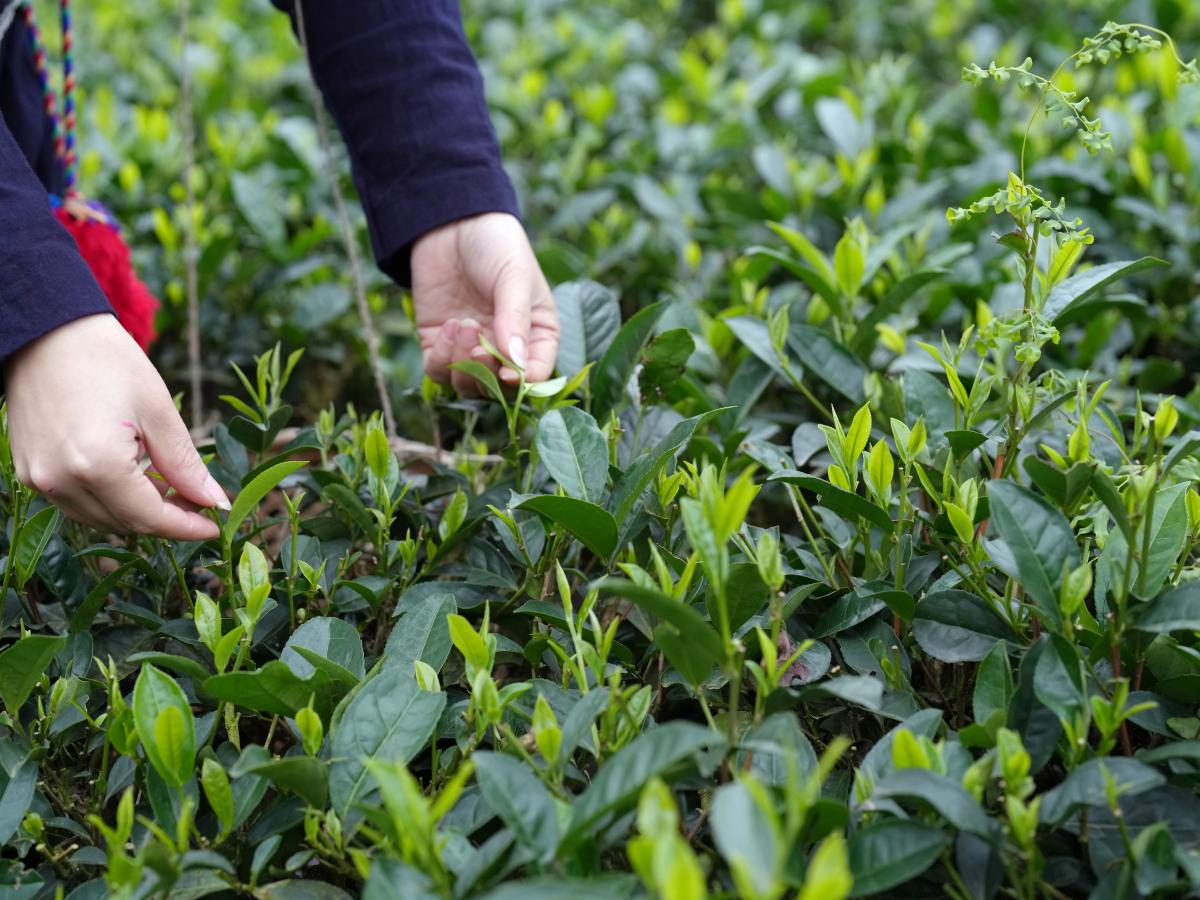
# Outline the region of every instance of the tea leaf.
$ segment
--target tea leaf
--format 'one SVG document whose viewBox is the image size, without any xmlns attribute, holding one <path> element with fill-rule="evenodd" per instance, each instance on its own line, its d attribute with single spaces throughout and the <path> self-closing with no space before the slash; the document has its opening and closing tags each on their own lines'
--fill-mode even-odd
<svg viewBox="0 0 1200 900">
<path fill-rule="evenodd" d="M 924 651 L 944 662 L 981 661 L 999 642 L 1016 640 L 1016 636 L 999 615 L 977 596 L 960 590 L 949 590 L 929 594 L 917 603 L 912 633 Z"/>
<path fill-rule="evenodd" d="M 999 711 L 1007 715 L 1015 691 L 1009 657 L 1009 650 L 1005 642 L 997 642 L 983 658 L 977 670 L 972 703 L 972 710 L 976 721 L 980 723 L 988 721 L 993 713 Z"/>
<path fill-rule="evenodd" d="M 447 618 L 458 611 L 453 593 L 442 593 L 422 600 L 418 603 L 406 603 L 403 596 L 398 608 L 402 614 L 400 621 L 392 631 L 384 652 L 383 663 L 385 667 L 397 666 L 408 669 L 417 661 L 423 661 L 436 671 L 440 671 L 448 656 L 452 645 Z"/>
<path fill-rule="evenodd" d="M 305 678 L 299 677 L 285 661 L 274 660 L 253 671 L 231 672 L 210 677 L 203 684 L 204 690 L 212 696 L 245 708 L 275 715 L 293 716 L 312 701 L 316 710 L 323 720 L 328 720 L 335 705 L 354 686 L 353 676 L 347 681 L 328 671 L 314 666 L 312 672 Z"/>
<path fill-rule="evenodd" d="M 396 667 L 383 671 L 366 682 L 350 701 L 331 736 L 330 800 L 335 811 L 344 819 L 354 805 L 373 790 L 362 761 L 376 759 L 407 762 L 426 745 L 446 704 L 446 694 L 423 691 L 416 682 L 413 673 Z"/>
<path fill-rule="evenodd" d="M 540 862 L 549 862 L 553 857 L 559 840 L 559 824 L 551 795 L 529 768 L 514 758 L 499 753 L 477 752 L 472 756 L 477 779 L 484 797 L 521 843 L 532 851 Z"/>
<path fill-rule="evenodd" d="M 864 897 L 890 890 L 915 878 L 930 867 L 950 841 L 950 835 L 917 821 L 885 820 L 868 826 L 853 833 L 848 842 L 850 868 L 854 875 L 853 897 Z"/>
<path fill-rule="evenodd" d="M 337 665 L 356 678 L 362 678 L 365 673 L 364 651 L 361 638 L 355 628 L 340 618 L 321 616 L 309 620 L 300 626 L 288 639 L 279 657 L 300 678 L 307 678 L 315 669 L 300 653 L 303 648 Z"/>
<path fill-rule="evenodd" d="M 598 363 L 612 343 L 621 327 L 621 316 L 617 292 L 593 281 L 584 280 L 559 284 L 554 291 L 554 299 L 559 311 L 560 335 L 557 368 L 560 374 L 569 378 L 579 372 L 589 363 Z"/>
<path fill-rule="evenodd" d="M 665 468 L 678 456 L 701 426 L 732 407 L 722 407 L 684 420 L 676 424 L 667 435 L 649 453 L 641 455 L 615 483 L 609 505 L 617 522 L 622 522 L 626 520 L 644 491 Z"/>
<path fill-rule="evenodd" d="M 1047 299 L 1042 312 L 1051 321 L 1057 320 L 1101 289 L 1115 281 L 1152 267 L 1168 265 L 1164 260 L 1149 256 L 1136 260 L 1115 261 L 1096 266 L 1074 275 L 1055 285 Z"/>
<path fill-rule="evenodd" d="M 574 804 L 569 826 L 562 841 L 568 846 L 589 834 L 607 818 L 632 806 L 645 783 L 652 777 L 668 777 L 702 754 L 723 749 L 724 739 L 707 728 L 685 721 L 670 721 L 640 735 L 606 761 L 590 784 Z"/>
<path fill-rule="evenodd" d="M 1058 590 L 1064 568 L 1073 569 L 1079 565 L 1079 551 L 1074 532 L 1064 516 L 1026 488 L 1012 482 L 991 481 L 988 488 L 991 520 L 1012 552 L 1025 589 L 1045 615 L 1052 621 L 1058 621 Z"/>
<path fill-rule="evenodd" d="M 223 527 L 225 540 L 232 541 L 242 523 L 249 514 L 266 496 L 274 488 L 287 477 L 308 463 L 302 461 L 287 461 L 273 466 L 255 477 L 241 491 L 233 502 Z"/>
<path fill-rule="evenodd" d="M 1111 779 L 1118 787 L 1118 792 L 1123 796 L 1133 796 L 1163 784 L 1165 779 L 1158 771 L 1137 760 L 1115 757 L 1087 760 L 1068 775 L 1064 781 L 1044 794 L 1039 810 L 1039 821 L 1051 825 L 1059 824 L 1080 807 L 1107 806 L 1106 779 Z"/>
<path fill-rule="evenodd" d="M 592 415 L 602 420 L 619 402 L 645 345 L 658 322 L 667 308 L 667 303 L 659 302 L 644 307 L 632 316 L 621 328 L 598 364 L 593 385 Z"/>
<path fill-rule="evenodd" d="M 576 537 L 590 550 L 602 559 L 608 559 L 616 549 L 618 538 L 616 521 L 608 511 L 590 502 L 569 497 L 547 495 L 530 498 L 521 503 L 520 508 L 529 509 L 544 516 Z"/>
<path fill-rule="evenodd" d="M 819 377 L 840 394 L 857 404 L 861 404 L 866 396 L 863 387 L 868 371 L 847 349 L 824 332 L 812 326 L 796 323 L 791 326 L 788 345 L 808 370 Z"/>
<path fill-rule="evenodd" d="M 1143 632 L 1164 634 L 1176 631 L 1200 631 L 1200 582 L 1188 582 L 1136 607 L 1134 611 L 1132 627 Z"/>
<path fill-rule="evenodd" d="M 19 537 L 14 552 L 18 584 L 25 585 L 33 575 L 44 552 L 60 521 L 60 513 L 57 507 L 47 506 L 35 514 L 22 524 Z"/>
<path fill-rule="evenodd" d="M 148 663 L 143 665 L 134 689 L 133 700 L 134 719 L 138 735 L 148 759 L 164 782 L 177 789 L 192 777 L 196 752 L 194 715 L 182 690 L 173 679 Z"/>
<path fill-rule="evenodd" d="M 576 499 L 596 503 L 601 499 L 608 475 L 608 443 L 595 421 L 589 414 L 572 406 L 550 411 L 543 416 L 538 426 L 536 444 L 541 461 L 567 495 Z"/>
<path fill-rule="evenodd" d="M 23 637 L 0 653 L 0 696 L 8 713 L 15 718 L 56 655 L 66 645 L 66 638 L 31 634 Z"/>
<path fill-rule="evenodd" d="M 671 624 L 679 633 L 683 641 L 676 649 L 683 655 L 695 659 L 709 669 L 724 657 L 724 649 L 718 632 L 693 608 L 653 588 L 645 587 L 619 578 L 605 578 L 592 586 L 603 595 L 612 595 L 629 599 L 646 611 Z"/>
</svg>

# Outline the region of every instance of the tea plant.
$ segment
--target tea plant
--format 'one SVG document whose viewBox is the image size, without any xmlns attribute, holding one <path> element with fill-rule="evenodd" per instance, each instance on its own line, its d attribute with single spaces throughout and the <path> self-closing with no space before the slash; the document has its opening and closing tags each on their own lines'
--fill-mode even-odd
<svg viewBox="0 0 1200 900">
<path fill-rule="evenodd" d="M 496 1 L 523 30 L 467 15 L 501 105 L 500 132 L 528 185 L 564 327 L 556 379 L 506 391 L 477 363 L 484 400 L 459 401 L 432 384 L 415 385 L 397 415 L 434 446 L 390 441 L 379 415 L 330 399 L 326 378 L 346 365 L 336 342 L 285 353 L 330 298 L 334 239 L 320 219 L 300 229 L 298 208 L 256 204 L 255 182 L 310 186 L 304 127 L 292 119 L 279 139 L 238 141 L 235 120 L 215 115 L 203 153 L 215 155 L 201 277 L 234 293 L 208 307 L 211 354 L 228 347 L 254 258 L 234 238 L 248 234 L 281 265 L 247 306 L 266 321 L 228 374 L 208 374 L 230 412 L 200 443 L 210 470 L 232 498 L 217 540 L 196 544 L 89 534 L 17 482 L 0 425 L 2 648 L 0 652 L 0 880 L 14 896 L 488 897 L 844 898 L 866 896 L 1169 897 L 1200 891 L 1200 803 L 1197 799 L 1200 413 L 1172 350 L 1189 335 L 1183 297 L 1196 244 L 1192 219 L 1169 212 L 1199 192 L 1178 142 L 1193 139 L 1195 67 L 1157 27 L 1106 24 L 1046 78 L 1033 63 L 965 67 L 972 90 L 951 89 L 938 47 L 980 39 L 950 30 L 1004 17 L 989 4 L 878 4 L 874 19 L 895 26 L 872 37 L 869 16 L 832 21 L 825 5 L 722 2 L 712 22 L 683 7 L 554 6 L 546 17 Z M 170 193 L 147 145 L 129 152 L 151 192 Z M 829 42 L 828 61 L 816 62 L 785 36 L 791 24 Z M 403 324 L 383 316 L 394 374 L 404 374 Z M 1075 19 L 1070 2 L 1043 11 L 1056 42 Z M 164 212 L 147 220 L 171 259 L 175 221 Z M 812 148 L 793 140 L 797 110 L 814 119 Z M 950 193 L 983 198 L 941 217 L 936 205 Z M 891 54 L 861 65 L 859 49 L 884 40 Z M 545 191 L 577 196 L 550 219 Z M 1073 132 L 1035 128 L 1047 107 Z M 1110 104 L 1136 127 L 1108 131 Z"/>
</svg>

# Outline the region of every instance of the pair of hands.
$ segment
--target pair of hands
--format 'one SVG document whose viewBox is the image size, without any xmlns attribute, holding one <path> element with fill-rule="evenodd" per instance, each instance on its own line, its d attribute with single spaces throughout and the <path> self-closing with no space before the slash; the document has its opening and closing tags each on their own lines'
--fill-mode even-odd
<svg viewBox="0 0 1200 900">
<path fill-rule="evenodd" d="M 159 373 L 112 315 L 86 316 L 52 331 L 20 350 L 6 364 L 9 430 L 17 476 L 75 519 L 103 531 L 151 534 L 178 540 L 203 540 L 218 536 L 218 526 L 199 509 L 230 506 L 224 491 L 207 471 Z M 528 381 L 543 381 L 553 374 L 560 330 L 554 300 L 520 223 L 509 214 L 491 213 L 450 223 L 423 235 L 413 247 L 411 262 L 416 320 L 427 374 L 469 396 L 478 392 L 476 381 L 448 367 L 455 362 L 474 358 L 495 372 L 504 383 L 516 384 L 521 373 L 497 362 L 479 343 L 482 334 L 522 369 Z M 159 477 L 152 477 L 141 465 L 145 454 Z"/>
</svg>

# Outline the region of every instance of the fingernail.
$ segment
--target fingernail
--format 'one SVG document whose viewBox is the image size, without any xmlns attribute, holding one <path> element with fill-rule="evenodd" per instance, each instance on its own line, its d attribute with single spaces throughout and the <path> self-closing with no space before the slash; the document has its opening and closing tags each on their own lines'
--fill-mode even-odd
<svg viewBox="0 0 1200 900">
<path fill-rule="evenodd" d="M 509 354 L 510 358 L 519 368 L 524 369 L 527 367 L 527 350 L 525 340 L 518 336 L 511 339 L 509 345 Z"/>
<path fill-rule="evenodd" d="M 205 481 L 205 490 L 208 496 L 216 507 L 227 512 L 231 509 L 231 504 L 224 490 L 210 474 Z"/>
</svg>

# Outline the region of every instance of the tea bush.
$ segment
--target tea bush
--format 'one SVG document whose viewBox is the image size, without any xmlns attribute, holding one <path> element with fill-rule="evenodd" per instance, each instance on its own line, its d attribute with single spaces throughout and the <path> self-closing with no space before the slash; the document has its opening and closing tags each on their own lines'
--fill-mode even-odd
<svg viewBox="0 0 1200 900">
<path fill-rule="evenodd" d="M 196 82 L 206 402 L 229 410 L 204 424 L 208 467 L 234 499 L 216 541 L 184 543 L 89 534 L 17 482 L 0 428 L 0 569 L 4 638 L 0 659 L 0 879 L 14 897 L 610 898 L 1173 897 L 1200 893 L 1200 493 L 1200 402 L 1195 381 L 1200 99 L 1194 62 L 1200 14 L 1181 2 L 1016 4 L 1002 0 L 826 3 L 726 0 L 713 4 L 480 0 L 466 5 L 503 143 L 564 322 L 556 379 L 506 392 L 475 362 L 486 398 L 464 402 L 423 381 L 401 298 L 377 277 L 371 291 L 406 441 L 390 442 L 372 403 L 321 151 L 304 94 L 305 71 L 281 16 L 224 0 L 197 12 L 189 55 Z M 81 20 L 88 180 L 124 217 L 148 278 L 167 294 L 159 365 L 182 375 L 182 212 L 172 5 L 96 3 Z"/>
</svg>

